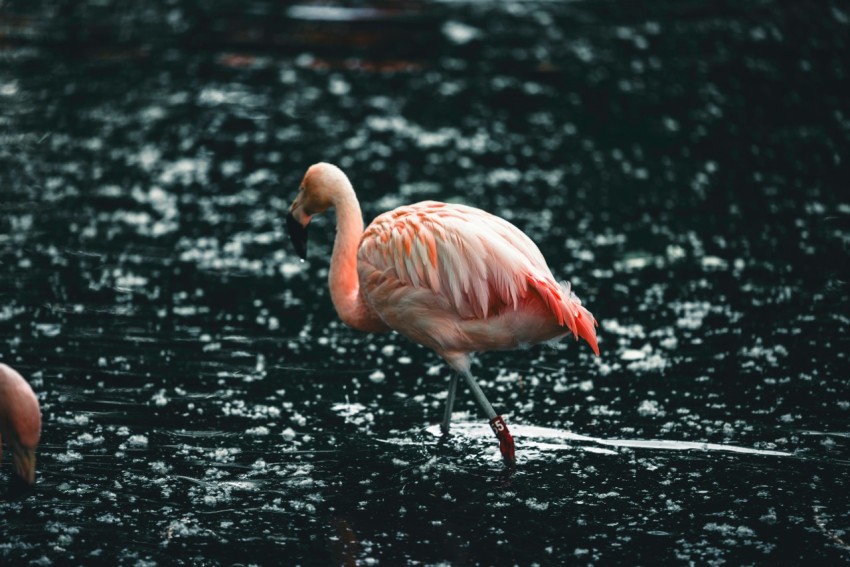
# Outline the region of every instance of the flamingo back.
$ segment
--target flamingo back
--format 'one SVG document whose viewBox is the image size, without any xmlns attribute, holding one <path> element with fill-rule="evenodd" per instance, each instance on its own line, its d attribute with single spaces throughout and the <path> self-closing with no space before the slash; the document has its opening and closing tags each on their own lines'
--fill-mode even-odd
<svg viewBox="0 0 850 567">
<path fill-rule="evenodd" d="M 364 232 L 358 254 L 358 264 L 361 268 L 361 281 L 368 279 L 364 271 L 383 273 L 384 279 L 395 279 L 400 285 L 428 289 L 444 299 L 461 320 L 484 319 L 502 314 L 507 310 L 520 310 L 524 303 L 536 299 L 545 305 L 561 327 L 567 327 L 575 336 L 585 338 L 598 355 L 595 331 L 596 320 L 571 291 L 568 284 L 557 284 L 543 256 L 532 240 L 508 221 L 479 209 L 462 205 L 426 201 L 401 207 L 378 216 Z"/>
</svg>

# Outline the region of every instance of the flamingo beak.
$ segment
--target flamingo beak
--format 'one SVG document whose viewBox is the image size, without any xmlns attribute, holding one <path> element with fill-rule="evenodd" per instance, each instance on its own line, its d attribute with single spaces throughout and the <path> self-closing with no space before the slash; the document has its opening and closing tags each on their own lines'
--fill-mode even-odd
<svg viewBox="0 0 850 567">
<path fill-rule="evenodd" d="M 286 219 L 287 229 L 290 239 L 297 254 L 302 260 L 306 260 L 307 254 L 307 225 L 302 225 L 295 216 L 291 210 Z"/>
<path fill-rule="evenodd" d="M 34 451 L 28 449 L 15 453 L 14 457 L 15 465 L 15 471 L 11 474 L 7 497 L 10 501 L 25 497 L 32 491 L 35 481 L 35 472 L 36 460 Z"/>
</svg>

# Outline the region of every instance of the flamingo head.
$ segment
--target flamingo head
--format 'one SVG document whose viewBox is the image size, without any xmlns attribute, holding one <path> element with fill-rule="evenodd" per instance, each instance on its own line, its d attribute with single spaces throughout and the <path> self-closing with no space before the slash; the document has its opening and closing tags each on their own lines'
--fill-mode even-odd
<svg viewBox="0 0 850 567">
<path fill-rule="evenodd" d="M 11 499 L 26 495 L 35 483 L 36 471 L 36 456 L 35 451 L 39 441 L 41 430 L 41 414 L 38 400 L 29 384 L 12 368 L 0 362 L 0 437 L 13 454 L 14 470 L 10 480 L 8 496 Z"/>
<path fill-rule="evenodd" d="M 291 205 L 287 219 L 287 231 L 297 253 L 301 259 L 306 259 L 307 251 L 307 228 L 313 216 L 325 212 L 333 203 L 333 194 L 339 183 L 348 184 L 347 177 L 336 166 L 325 163 L 316 163 L 308 169 L 300 185 L 298 194 Z"/>
</svg>

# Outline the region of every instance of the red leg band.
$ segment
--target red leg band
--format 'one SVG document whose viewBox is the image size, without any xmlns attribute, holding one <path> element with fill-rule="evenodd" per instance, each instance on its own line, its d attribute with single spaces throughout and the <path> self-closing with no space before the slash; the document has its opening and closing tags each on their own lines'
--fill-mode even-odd
<svg viewBox="0 0 850 567">
<path fill-rule="evenodd" d="M 504 420 L 501 416 L 497 415 L 489 422 L 492 430 L 500 442 L 500 451 L 507 465 L 511 465 L 515 464 L 515 444 L 513 439 Z"/>
</svg>

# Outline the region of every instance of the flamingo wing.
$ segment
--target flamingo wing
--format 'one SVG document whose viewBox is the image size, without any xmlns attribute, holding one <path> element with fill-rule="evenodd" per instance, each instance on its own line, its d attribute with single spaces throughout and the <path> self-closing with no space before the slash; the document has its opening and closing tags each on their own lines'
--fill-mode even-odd
<svg viewBox="0 0 850 567">
<path fill-rule="evenodd" d="M 358 255 L 358 263 L 364 262 L 389 278 L 394 278 L 402 285 L 428 289 L 446 299 L 461 319 L 485 319 L 509 309 L 517 310 L 532 295 L 536 295 L 548 308 L 561 326 L 567 326 L 573 334 L 585 338 L 597 352 L 594 318 L 569 289 L 569 284 L 557 284 L 540 251 L 530 238 L 508 221 L 473 207 L 427 201 L 401 207 L 377 217 L 365 231 Z"/>
</svg>

